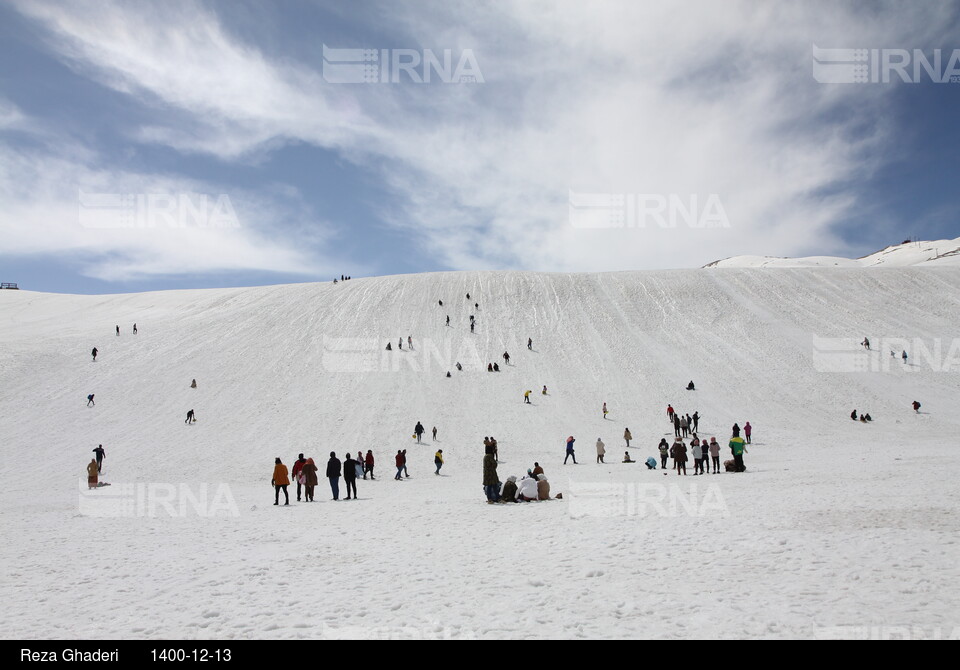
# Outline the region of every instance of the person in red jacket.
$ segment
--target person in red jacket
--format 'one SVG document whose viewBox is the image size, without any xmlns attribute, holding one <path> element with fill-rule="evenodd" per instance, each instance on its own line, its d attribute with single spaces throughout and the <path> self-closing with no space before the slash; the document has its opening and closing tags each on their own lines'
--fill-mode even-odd
<svg viewBox="0 0 960 670">
<path fill-rule="evenodd" d="M 374 474 L 374 470 L 375 460 L 373 455 L 372 450 L 368 450 L 365 459 L 365 468 L 363 477 L 365 481 L 369 473 L 371 480 L 375 480 Z"/>
<path fill-rule="evenodd" d="M 672 405 L 668 404 L 667 411 L 668 418 L 671 423 L 673 423 L 674 417 L 674 408 L 672 408 Z"/>
<path fill-rule="evenodd" d="M 307 461 L 306 460 L 303 453 L 300 453 L 292 468 L 292 477 L 294 482 L 295 480 L 297 487 L 297 501 L 301 501 L 303 481 L 301 482 L 300 474 Z"/>
<path fill-rule="evenodd" d="M 398 450 L 397 454 L 395 458 L 395 462 L 397 469 L 397 473 L 394 480 L 402 480 L 401 476 L 404 469 L 405 463 L 405 456 L 402 451 Z"/>
</svg>

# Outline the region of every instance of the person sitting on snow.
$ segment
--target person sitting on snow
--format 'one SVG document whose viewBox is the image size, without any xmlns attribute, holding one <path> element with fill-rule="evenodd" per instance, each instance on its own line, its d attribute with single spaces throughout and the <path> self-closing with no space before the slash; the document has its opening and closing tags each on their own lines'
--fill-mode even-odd
<svg viewBox="0 0 960 670">
<path fill-rule="evenodd" d="M 624 457 L 622 462 L 625 463 L 634 463 L 637 461 L 633 461 L 630 456 L 629 452 L 625 452 Z"/>
</svg>

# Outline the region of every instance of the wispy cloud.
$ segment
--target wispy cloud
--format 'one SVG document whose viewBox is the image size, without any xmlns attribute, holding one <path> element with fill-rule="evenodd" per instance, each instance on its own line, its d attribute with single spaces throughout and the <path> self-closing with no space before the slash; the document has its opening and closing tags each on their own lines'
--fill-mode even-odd
<svg viewBox="0 0 960 670">
<path fill-rule="evenodd" d="M 951 9 L 934 3 L 896 4 L 896 13 L 857 4 L 734 2 L 635 3 L 621 2 L 381 3 L 376 13 L 393 32 L 390 45 L 350 44 L 334 46 L 409 46 L 474 50 L 486 82 L 481 85 L 426 86 L 336 86 L 324 82 L 315 63 L 293 62 L 229 31 L 211 8 L 193 1 L 157 4 L 98 2 L 54 3 L 18 0 L 20 11 L 47 28 L 50 48 L 74 68 L 110 87 L 175 111 L 176 123 L 135 128 L 132 138 L 231 161 L 271 150 L 288 142 L 302 142 L 332 150 L 380 175 L 394 195 L 379 206 L 384 222 L 413 233 L 439 266 L 585 270 L 699 265 L 715 258 L 744 253 L 800 254 L 843 250 L 835 225 L 860 203 L 857 184 L 883 164 L 891 131 L 883 121 L 883 102 L 890 88 L 855 89 L 815 85 L 810 74 L 811 44 L 843 46 L 940 45 L 949 34 Z M 718 229 L 581 230 L 568 225 L 568 191 L 719 195 L 731 227 Z M 309 39 L 336 42 L 337 35 L 313 35 Z"/>
</svg>

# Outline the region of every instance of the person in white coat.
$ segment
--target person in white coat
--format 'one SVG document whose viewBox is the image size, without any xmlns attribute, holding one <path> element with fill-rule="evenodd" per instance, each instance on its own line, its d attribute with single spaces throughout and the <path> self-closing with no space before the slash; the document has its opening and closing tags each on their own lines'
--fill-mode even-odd
<svg viewBox="0 0 960 670">
<path fill-rule="evenodd" d="M 596 443 L 597 455 L 597 463 L 600 464 L 604 463 L 605 449 L 605 445 L 599 437 Z"/>
<path fill-rule="evenodd" d="M 518 484 L 518 499 L 525 502 L 536 501 L 539 499 L 539 492 L 537 482 L 537 480 L 531 477 L 524 477 Z"/>
</svg>

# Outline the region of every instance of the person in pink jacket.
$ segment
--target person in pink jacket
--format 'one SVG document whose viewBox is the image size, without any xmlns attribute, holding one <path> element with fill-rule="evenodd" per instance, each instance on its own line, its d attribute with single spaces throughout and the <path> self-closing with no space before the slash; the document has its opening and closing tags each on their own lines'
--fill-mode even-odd
<svg viewBox="0 0 960 670">
<path fill-rule="evenodd" d="M 748 420 L 745 424 L 743 429 L 745 438 L 747 444 L 751 444 L 752 427 Z"/>
</svg>

